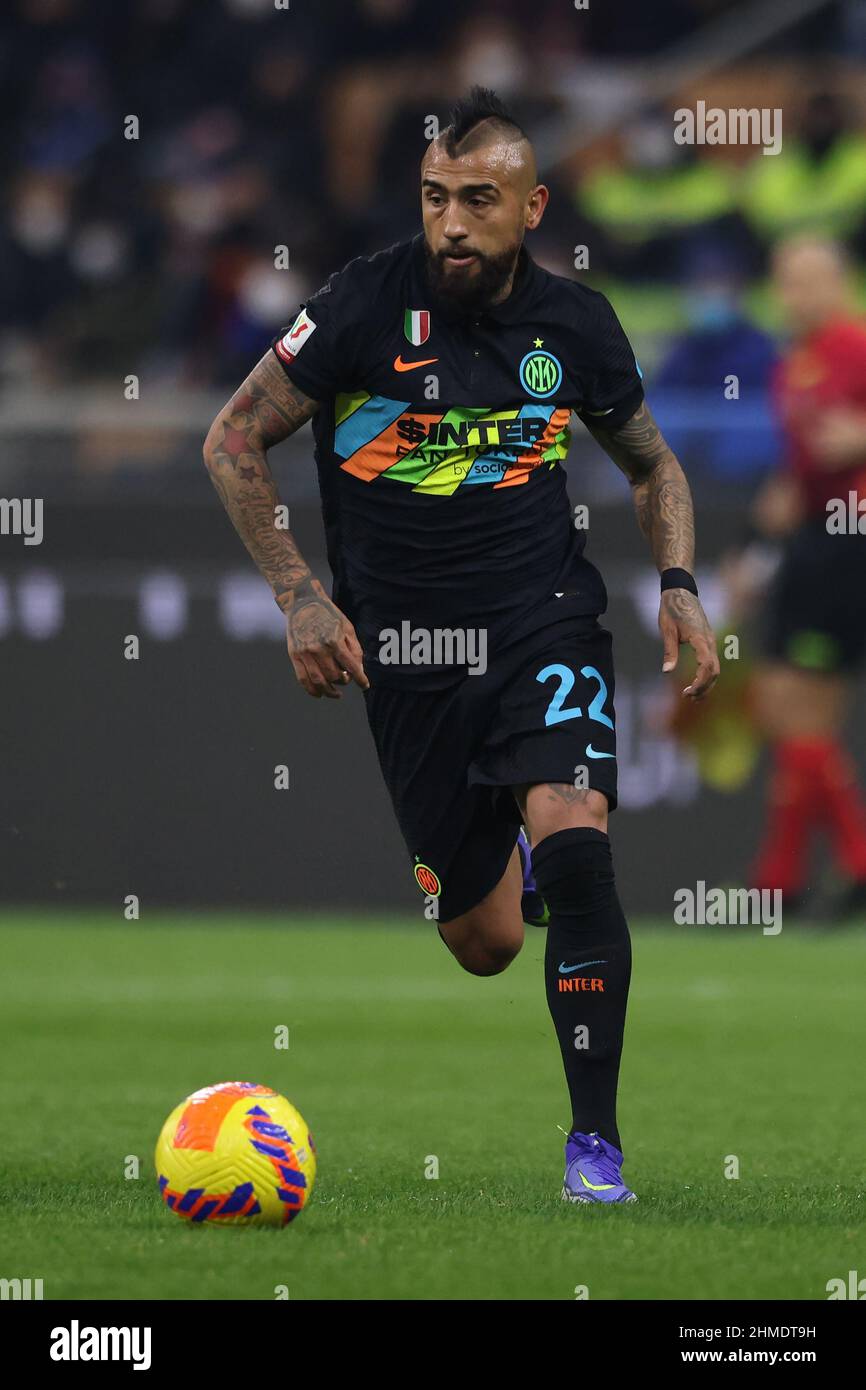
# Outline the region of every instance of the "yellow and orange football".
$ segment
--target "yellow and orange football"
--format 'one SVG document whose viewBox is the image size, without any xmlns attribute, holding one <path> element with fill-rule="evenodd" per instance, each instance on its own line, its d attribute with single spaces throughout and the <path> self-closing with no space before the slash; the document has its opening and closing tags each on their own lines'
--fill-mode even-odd
<svg viewBox="0 0 866 1390">
<path fill-rule="evenodd" d="M 157 1177 L 164 1202 L 183 1220 L 232 1225 L 288 1225 L 308 1202 L 316 1176 L 316 1149 L 304 1119 L 287 1099 L 270 1088 L 248 1082 L 225 1082 L 197 1090 L 172 1111 L 161 1130 L 155 1153 Z"/>
</svg>

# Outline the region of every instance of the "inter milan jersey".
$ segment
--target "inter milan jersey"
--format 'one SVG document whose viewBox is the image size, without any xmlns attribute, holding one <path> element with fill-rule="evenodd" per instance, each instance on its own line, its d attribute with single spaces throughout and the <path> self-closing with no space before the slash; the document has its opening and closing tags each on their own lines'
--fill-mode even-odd
<svg viewBox="0 0 866 1390">
<path fill-rule="evenodd" d="M 294 385 L 322 404 L 312 423 L 334 601 L 356 626 L 371 679 L 429 685 L 464 673 L 378 663 L 383 631 L 484 628 L 489 648 L 531 628 L 533 611 L 557 593 L 565 596 L 570 613 L 599 614 L 607 604 L 601 576 L 582 554 L 586 535 L 574 526 L 563 465 L 569 448 L 571 412 L 615 427 L 632 416 L 644 396 L 633 352 L 607 300 L 599 293 L 543 270 L 522 249 L 511 295 L 502 303 L 469 315 L 441 306 L 428 281 L 424 241 L 422 236 L 351 262 L 303 305 L 297 321 L 274 341 L 274 350 Z"/>
</svg>

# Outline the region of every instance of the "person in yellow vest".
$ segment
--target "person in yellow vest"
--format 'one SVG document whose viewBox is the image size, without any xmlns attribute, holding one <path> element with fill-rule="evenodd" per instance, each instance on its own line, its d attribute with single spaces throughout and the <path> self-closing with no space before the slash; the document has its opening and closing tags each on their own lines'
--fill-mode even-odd
<svg viewBox="0 0 866 1390">
<path fill-rule="evenodd" d="M 654 279 L 674 275 L 682 246 L 711 227 L 720 227 L 737 216 L 735 177 L 729 163 L 717 157 L 699 155 L 694 146 L 675 143 L 673 117 L 654 114 L 633 124 L 623 136 L 624 163 L 617 165 L 604 165 L 586 175 L 575 198 L 586 217 L 599 234 L 601 256 L 611 273 Z"/>
<path fill-rule="evenodd" d="M 762 241 L 770 242 L 800 230 L 846 240 L 862 237 L 866 223 L 866 131 L 854 128 L 842 99 L 832 92 L 818 91 L 809 98 L 802 113 L 799 131 L 784 134 L 780 153 L 770 158 L 757 154 L 746 170 L 742 199 L 743 213 L 749 225 Z"/>
</svg>

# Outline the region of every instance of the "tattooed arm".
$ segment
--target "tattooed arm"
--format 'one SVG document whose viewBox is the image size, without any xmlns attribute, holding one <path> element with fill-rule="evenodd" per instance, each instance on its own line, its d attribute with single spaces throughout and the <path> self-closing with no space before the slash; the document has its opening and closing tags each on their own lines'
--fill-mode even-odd
<svg viewBox="0 0 866 1390">
<path fill-rule="evenodd" d="M 631 484 L 639 525 L 649 544 L 659 572 L 674 567 L 692 572 L 694 561 L 694 517 L 690 490 L 682 468 L 657 426 L 645 401 L 631 418 L 621 426 L 606 429 L 601 422 L 587 422 L 591 433 L 626 476 Z M 697 656 L 697 670 L 692 682 L 683 693 L 698 700 L 709 692 L 720 672 L 715 638 L 698 598 L 685 588 L 667 589 L 661 595 L 659 623 L 664 645 L 663 672 L 675 669 L 680 643 L 690 643 Z"/>
<path fill-rule="evenodd" d="M 272 588 L 276 602 L 286 617 L 288 650 L 300 685 L 311 695 L 339 698 L 338 687 L 353 679 L 364 689 L 369 683 L 364 672 L 360 645 L 352 625 L 330 600 L 304 560 L 290 531 L 276 527 L 276 509 L 281 503 L 267 459 L 267 449 L 291 435 L 312 417 L 320 405 L 293 385 L 272 353 L 268 352 L 213 422 L 204 444 L 204 457 L 210 478 L 235 527 L 259 569 Z"/>
</svg>

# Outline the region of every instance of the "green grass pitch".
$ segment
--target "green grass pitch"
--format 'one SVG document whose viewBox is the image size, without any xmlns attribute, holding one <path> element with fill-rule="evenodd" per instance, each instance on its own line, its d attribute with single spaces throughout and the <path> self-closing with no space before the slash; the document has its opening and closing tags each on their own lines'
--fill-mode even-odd
<svg viewBox="0 0 866 1390">
<path fill-rule="evenodd" d="M 283 1284 L 292 1299 L 571 1299 L 582 1285 L 593 1299 L 825 1299 L 827 1280 L 866 1268 L 866 1191 L 861 1128 L 866 1099 L 862 1046 L 866 933 L 787 929 L 774 939 L 753 928 L 633 928 L 635 964 L 620 1096 L 627 1176 L 641 1200 L 624 1208 L 575 1208 L 559 1201 L 567 1094 L 541 988 L 544 933 L 529 928 L 522 956 L 500 977 L 475 980 L 458 969 L 429 923 L 164 913 L 130 924 L 119 915 L 19 912 L 0 918 L 3 1133 L 0 1277 L 43 1278 L 45 1298 L 272 1299 Z M 162 1206 L 151 1165 L 155 1138 L 168 1111 L 192 1089 L 229 1078 L 260 1081 L 281 1090 L 301 1109 L 318 1143 L 320 1172 L 310 1206 L 284 1230 L 190 1227 Z M 289 1027 L 289 1050 L 274 1048 L 274 1029 Z M 123 1176 L 129 1155 L 140 1157 L 140 1179 Z M 724 1177 L 729 1154 L 739 1159 L 739 1179 Z M 438 1158 L 439 1179 L 424 1177 L 429 1155 Z"/>
</svg>

